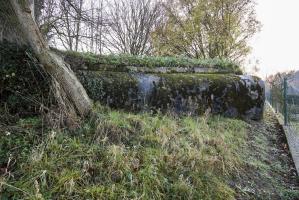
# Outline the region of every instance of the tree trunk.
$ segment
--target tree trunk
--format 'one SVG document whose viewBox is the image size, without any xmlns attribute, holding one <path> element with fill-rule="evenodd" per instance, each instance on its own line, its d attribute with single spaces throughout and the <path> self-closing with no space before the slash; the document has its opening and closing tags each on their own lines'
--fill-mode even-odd
<svg viewBox="0 0 299 200">
<path fill-rule="evenodd" d="M 43 66 L 46 72 L 50 74 L 55 84 L 56 94 L 57 100 L 60 105 L 65 105 L 66 113 L 76 113 L 83 117 L 88 115 L 91 111 L 92 103 L 87 94 L 85 90 L 73 72 L 67 64 L 60 57 L 50 50 L 48 45 L 43 38 L 32 16 L 32 12 L 29 5 L 26 0 L 9 0 L 13 9 L 15 13 L 21 29 L 24 34 L 26 40 L 29 44 L 33 50 L 39 61 Z"/>
<path fill-rule="evenodd" d="M 79 0 L 79 8 L 77 14 L 76 32 L 75 41 L 75 51 L 78 51 L 79 39 L 80 30 L 80 26 L 82 18 L 82 10 L 83 0 Z"/>
</svg>

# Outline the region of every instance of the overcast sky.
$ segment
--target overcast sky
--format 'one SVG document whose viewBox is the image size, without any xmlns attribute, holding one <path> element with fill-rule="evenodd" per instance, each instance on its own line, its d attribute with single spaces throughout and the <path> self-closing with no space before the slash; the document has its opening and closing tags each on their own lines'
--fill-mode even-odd
<svg viewBox="0 0 299 200">
<path fill-rule="evenodd" d="M 251 60 L 259 59 L 259 66 L 260 70 L 259 75 L 263 77 L 270 75 L 279 71 L 294 70 L 299 70 L 299 0 L 257 0 L 257 13 L 258 19 L 263 23 L 262 31 L 256 35 L 256 36 L 252 41 L 253 52 L 252 50 Z"/>
</svg>

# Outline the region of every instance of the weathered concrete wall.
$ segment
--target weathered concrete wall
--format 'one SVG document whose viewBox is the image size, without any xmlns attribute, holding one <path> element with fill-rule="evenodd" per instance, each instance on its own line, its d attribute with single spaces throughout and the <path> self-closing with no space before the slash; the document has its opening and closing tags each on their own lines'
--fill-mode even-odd
<svg viewBox="0 0 299 200">
<path fill-rule="evenodd" d="M 171 112 L 179 114 L 187 114 L 196 115 L 204 113 L 209 109 L 211 113 L 218 114 L 222 114 L 229 117 L 239 117 L 257 120 L 262 118 L 264 103 L 264 83 L 260 79 L 256 77 L 228 74 L 207 74 L 185 73 L 153 73 L 147 74 L 138 72 L 138 73 L 99 71 L 78 71 L 77 73 L 83 85 L 92 99 L 114 108 L 119 108 L 136 111 L 150 110 L 154 111 Z"/>
</svg>

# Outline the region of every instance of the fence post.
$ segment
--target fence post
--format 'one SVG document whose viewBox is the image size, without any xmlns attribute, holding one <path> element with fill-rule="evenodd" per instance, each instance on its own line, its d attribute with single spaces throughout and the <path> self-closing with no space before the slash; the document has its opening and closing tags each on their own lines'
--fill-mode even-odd
<svg viewBox="0 0 299 200">
<path fill-rule="evenodd" d="M 287 110 L 287 78 L 284 78 L 283 89 L 283 106 L 284 122 L 285 126 L 289 125 L 288 124 L 288 120 L 287 115 L 288 117 Z"/>
<path fill-rule="evenodd" d="M 270 103 L 273 108 L 274 108 L 273 97 L 273 92 L 272 91 L 273 89 L 271 84 L 270 89 Z"/>
</svg>

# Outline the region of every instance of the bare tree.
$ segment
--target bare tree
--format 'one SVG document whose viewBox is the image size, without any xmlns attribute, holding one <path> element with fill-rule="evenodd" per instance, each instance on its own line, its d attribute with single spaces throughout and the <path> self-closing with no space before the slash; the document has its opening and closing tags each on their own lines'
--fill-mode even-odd
<svg viewBox="0 0 299 200">
<path fill-rule="evenodd" d="M 89 19 L 87 23 L 89 28 L 89 30 L 86 34 L 86 39 L 91 41 L 88 43 L 90 44 L 89 48 L 88 48 L 90 52 L 102 54 L 102 45 L 103 41 L 102 40 L 103 30 L 103 26 L 105 25 L 103 17 L 103 0 L 96 0 L 98 1 L 91 0 L 90 5 L 90 10 L 88 14 L 89 15 Z"/>
<path fill-rule="evenodd" d="M 152 50 L 152 39 L 151 35 L 162 19 L 161 14 L 161 8 L 160 3 L 155 0 L 114 0 L 113 2 L 105 0 L 89 0 L 85 1 L 81 0 L 35 0 L 36 7 L 35 10 L 36 21 L 43 36 L 50 45 L 68 50 L 77 51 L 88 51 L 101 54 L 109 52 L 116 53 L 126 53 L 135 55 L 150 54 Z"/>
<path fill-rule="evenodd" d="M 97 33 L 96 37 L 97 45 L 96 49 L 98 49 L 98 43 L 99 45 L 99 53 L 102 54 L 102 38 L 103 30 L 102 32 L 103 28 L 103 0 L 101 0 L 99 6 L 99 8 L 97 10 L 98 15 L 97 20 Z"/>
<path fill-rule="evenodd" d="M 95 53 L 99 52 L 102 48 L 98 49 L 98 46 L 102 47 L 102 28 L 105 21 L 103 18 L 103 0 L 94 1 L 94 0 L 85 1 L 81 0 L 51 0 L 47 1 L 41 0 L 37 0 L 44 2 L 40 9 L 37 21 L 40 29 L 47 40 L 56 47 L 76 51 L 90 51 Z"/>
<path fill-rule="evenodd" d="M 109 27 L 108 34 L 105 34 L 106 47 L 111 51 L 116 51 L 120 53 L 126 53 L 134 55 L 149 54 L 151 51 L 150 35 L 151 33 L 159 22 L 161 14 L 160 11 L 160 4 L 155 1 L 151 0 L 115 0 L 109 7 L 108 11 L 107 16 L 110 16 L 109 21 Z"/>
<path fill-rule="evenodd" d="M 81 27 L 83 19 L 83 0 L 60 0 L 59 5 L 59 19 L 56 24 L 55 29 L 57 39 L 59 39 L 61 43 L 66 49 L 71 50 L 78 51 L 80 41 L 82 36 L 82 32 Z"/>
</svg>

